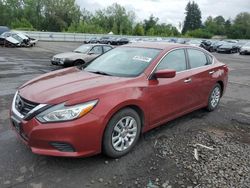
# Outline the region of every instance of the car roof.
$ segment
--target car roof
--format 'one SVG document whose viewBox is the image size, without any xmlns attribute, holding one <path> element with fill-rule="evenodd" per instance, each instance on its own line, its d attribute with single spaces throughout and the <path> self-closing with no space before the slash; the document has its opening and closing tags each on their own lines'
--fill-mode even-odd
<svg viewBox="0 0 250 188">
<path fill-rule="evenodd" d="M 1 34 L 7 31 L 11 31 L 10 30 L 7 26 L 0 26 L 0 34 Z"/>
<path fill-rule="evenodd" d="M 147 48 L 151 48 L 165 50 L 169 50 L 174 48 L 187 47 L 191 47 L 188 45 L 174 43 L 160 42 L 141 42 L 139 43 L 135 43 L 124 45 L 122 46 L 131 47 L 136 47 Z"/>
<path fill-rule="evenodd" d="M 96 46 L 112 46 L 108 44 L 102 44 L 98 43 L 96 44 L 83 44 L 83 45 Z"/>
</svg>

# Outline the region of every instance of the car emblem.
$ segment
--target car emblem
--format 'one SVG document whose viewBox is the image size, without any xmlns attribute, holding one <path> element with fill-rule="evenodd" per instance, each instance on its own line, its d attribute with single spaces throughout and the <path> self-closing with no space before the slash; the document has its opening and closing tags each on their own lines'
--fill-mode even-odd
<svg viewBox="0 0 250 188">
<path fill-rule="evenodd" d="M 24 109 L 24 104 L 20 96 L 18 95 L 17 94 L 15 105 L 18 111 L 22 111 L 23 107 Z"/>
</svg>

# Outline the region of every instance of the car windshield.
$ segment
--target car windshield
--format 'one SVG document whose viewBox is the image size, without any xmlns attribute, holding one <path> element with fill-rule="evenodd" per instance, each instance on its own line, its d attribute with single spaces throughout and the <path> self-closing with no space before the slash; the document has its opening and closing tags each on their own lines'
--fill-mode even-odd
<svg viewBox="0 0 250 188">
<path fill-rule="evenodd" d="M 89 51 L 92 47 L 91 45 L 83 45 L 79 47 L 74 50 L 74 52 L 79 53 L 88 53 Z"/>
<path fill-rule="evenodd" d="M 86 71 L 95 73 L 99 74 L 115 76 L 122 77 L 135 77 L 139 75 L 145 70 L 155 57 L 159 54 L 161 50 L 157 49 L 142 48 L 130 47 L 121 47 L 112 50 L 108 52 L 96 59 L 84 69 Z"/>
</svg>

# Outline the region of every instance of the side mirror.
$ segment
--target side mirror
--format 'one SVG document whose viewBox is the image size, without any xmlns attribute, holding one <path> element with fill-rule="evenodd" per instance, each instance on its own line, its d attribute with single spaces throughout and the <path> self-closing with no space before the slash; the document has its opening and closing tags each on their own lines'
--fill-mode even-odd
<svg viewBox="0 0 250 188">
<path fill-rule="evenodd" d="M 174 70 L 168 69 L 164 69 L 166 70 L 160 70 L 155 72 L 154 75 L 156 78 L 172 78 L 176 76 L 176 71 Z"/>
</svg>

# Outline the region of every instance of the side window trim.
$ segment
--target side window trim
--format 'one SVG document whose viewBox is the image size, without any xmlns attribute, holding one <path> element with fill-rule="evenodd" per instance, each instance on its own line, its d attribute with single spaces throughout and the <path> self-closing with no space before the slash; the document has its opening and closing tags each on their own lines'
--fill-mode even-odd
<svg viewBox="0 0 250 188">
<path fill-rule="evenodd" d="M 189 62 L 188 61 L 186 49 L 184 48 L 183 48 L 185 56 L 186 70 L 184 70 L 184 71 L 188 70 L 189 66 L 188 68 Z M 181 72 L 181 71 L 180 70 L 180 72 Z"/>
<path fill-rule="evenodd" d="M 149 73 L 148 80 L 152 79 L 157 67 L 166 56 L 171 52 L 175 50 L 183 49 L 185 51 L 186 57 L 185 56 L 186 60 L 186 63 L 187 69 L 183 71 L 178 72 L 175 74 L 183 73 L 181 72 L 189 71 L 193 69 L 201 68 L 202 67 L 192 68 L 191 68 L 189 60 L 189 58 L 187 50 L 190 49 L 195 49 L 200 51 L 204 53 L 206 56 L 209 55 L 207 52 L 202 51 L 202 50 L 190 47 L 179 47 L 175 48 L 165 53 L 159 61 L 154 67 L 150 74 Z M 212 56 L 211 55 L 212 59 L 212 63 L 210 65 L 214 64 L 214 57 Z"/>
</svg>

